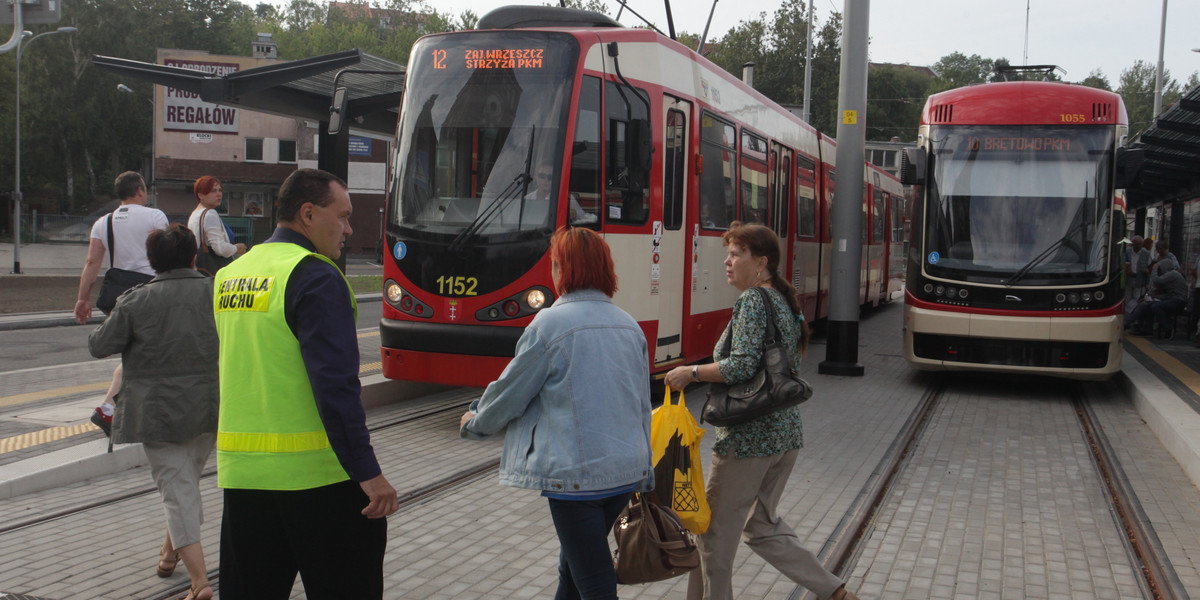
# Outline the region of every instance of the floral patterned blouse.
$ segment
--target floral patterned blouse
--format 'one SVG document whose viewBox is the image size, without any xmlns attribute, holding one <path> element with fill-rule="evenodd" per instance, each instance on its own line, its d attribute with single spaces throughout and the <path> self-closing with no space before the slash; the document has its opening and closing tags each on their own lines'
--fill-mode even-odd
<svg viewBox="0 0 1200 600">
<path fill-rule="evenodd" d="M 744 291 L 734 305 L 730 322 L 714 348 L 714 360 L 718 365 L 721 376 L 726 383 L 737 383 L 748 380 L 757 372 L 766 337 L 766 306 L 759 294 L 751 288 Z M 803 446 L 802 425 L 799 407 L 794 406 L 743 424 L 727 427 L 716 427 L 714 452 L 726 457 L 732 452 L 736 458 L 777 455 Z M 804 316 L 798 315 L 793 318 L 781 318 L 781 315 L 792 315 L 791 310 L 782 294 L 773 288 L 766 288 L 774 305 L 776 322 L 788 348 L 794 371 L 799 371 L 801 359 L 799 352 L 795 350 L 801 333 L 800 322 Z M 733 335 L 729 356 L 721 356 L 728 335 Z"/>
</svg>

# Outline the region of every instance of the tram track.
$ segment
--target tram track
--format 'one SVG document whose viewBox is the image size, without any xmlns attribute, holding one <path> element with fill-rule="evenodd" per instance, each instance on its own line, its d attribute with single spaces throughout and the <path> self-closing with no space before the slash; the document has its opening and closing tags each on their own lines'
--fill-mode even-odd
<svg viewBox="0 0 1200 600">
<path fill-rule="evenodd" d="M 407 489 L 398 489 L 400 507 L 395 516 L 432 501 L 478 479 L 495 473 L 499 465 L 498 453 L 475 460 L 466 460 L 457 465 L 446 465 L 450 473 Z M 120 505 L 156 494 L 158 490 L 152 484 L 67 507 L 41 515 L 0 525 L 0 537 L 70 518 L 87 518 L 91 514 L 120 514 Z M 450 413 L 457 414 L 469 407 L 469 400 L 464 401 L 463 394 L 449 394 L 447 398 L 431 402 L 426 405 L 378 423 L 371 424 L 368 428 L 372 435 L 402 426 L 434 421 Z M 188 592 L 190 583 L 186 580 L 165 587 L 151 583 L 133 595 L 151 600 L 165 600 L 182 597 Z M 219 567 L 208 570 L 208 576 L 215 590 L 219 589 Z M 202 479 L 207 479 L 216 474 L 215 468 L 202 473 Z"/>
<path fill-rule="evenodd" d="M 1088 400 L 1084 384 L 1072 382 L 1065 385 L 1079 428 L 1079 434 L 1087 444 L 1113 518 L 1130 560 L 1140 577 L 1138 583 L 1145 597 L 1154 600 L 1184 600 L 1190 598 L 1168 557 L 1134 491 L 1103 428 L 1097 425 L 1096 415 Z M 881 515 L 881 511 L 893 489 L 894 484 L 912 464 L 909 460 L 924 438 L 931 418 L 951 384 L 943 377 L 934 377 L 916 406 L 818 554 L 826 568 L 843 579 L 848 579 Z M 798 585 L 789 596 L 789 600 L 816 597 Z"/>
</svg>

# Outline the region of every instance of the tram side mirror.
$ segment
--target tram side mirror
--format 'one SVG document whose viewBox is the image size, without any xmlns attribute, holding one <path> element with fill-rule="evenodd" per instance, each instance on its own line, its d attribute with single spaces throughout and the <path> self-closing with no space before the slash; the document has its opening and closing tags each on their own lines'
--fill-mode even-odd
<svg viewBox="0 0 1200 600">
<path fill-rule="evenodd" d="M 347 106 L 347 87 L 337 87 L 334 92 L 330 109 L 330 114 L 328 122 L 327 133 L 331 135 L 336 135 L 343 124 Z"/>
<path fill-rule="evenodd" d="M 925 180 L 926 160 L 926 151 L 922 148 L 904 148 L 901 153 L 900 170 L 900 180 L 903 185 L 923 185 Z"/>
<path fill-rule="evenodd" d="M 1123 189 L 1131 187 L 1136 184 L 1144 159 L 1145 152 L 1143 148 L 1134 149 L 1121 147 L 1116 150 L 1116 166 L 1114 188 Z"/>
</svg>

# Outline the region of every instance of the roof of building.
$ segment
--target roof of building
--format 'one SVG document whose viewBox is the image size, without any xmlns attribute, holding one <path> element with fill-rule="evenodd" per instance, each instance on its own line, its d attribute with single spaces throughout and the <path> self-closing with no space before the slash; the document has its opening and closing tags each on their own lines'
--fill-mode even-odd
<svg viewBox="0 0 1200 600">
<path fill-rule="evenodd" d="M 1145 156 L 1141 171 L 1135 186 L 1127 189 L 1127 202 L 1131 208 L 1139 208 L 1151 204 L 1200 197 L 1200 84 L 1184 94 L 1179 101 L 1162 112 L 1150 127 L 1134 140 L 1130 147 L 1144 149 Z"/>
<path fill-rule="evenodd" d="M 362 131 L 392 135 L 395 129 L 404 82 L 405 66 L 354 49 L 295 61 L 287 61 L 217 76 L 187 69 L 112 57 L 94 56 L 93 63 L 99 68 L 162 85 L 198 94 L 203 101 L 283 116 L 320 122 L 329 120 L 335 82 L 347 88 L 346 122 L 352 122 L 351 127 Z"/>
</svg>

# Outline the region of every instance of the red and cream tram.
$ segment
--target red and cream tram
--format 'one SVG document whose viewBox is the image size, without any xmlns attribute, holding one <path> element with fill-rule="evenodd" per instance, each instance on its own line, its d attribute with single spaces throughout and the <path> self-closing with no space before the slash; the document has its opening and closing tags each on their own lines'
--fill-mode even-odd
<svg viewBox="0 0 1200 600">
<path fill-rule="evenodd" d="M 1125 233 L 1124 203 L 1117 172 L 1125 173 L 1121 147 L 1129 125 L 1120 95 L 1088 87 L 1053 82 L 992 82 L 931 95 L 922 113 L 917 148 L 903 154 L 901 179 L 916 185 L 905 296 L 904 341 L 906 359 L 917 369 L 1022 372 L 1080 379 L 1105 379 L 1120 369 L 1123 320 L 1123 258 L 1119 244 Z"/>
<path fill-rule="evenodd" d="M 828 315 L 830 202 L 834 177 L 834 141 L 686 47 L 650 30 L 626 28 L 600 14 L 550 7 L 504 7 L 482 18 L 476 30 L 426 36 L 413 46 L 397 139 L 385 230 L 385 302 L 381 330 L 383 372 L 388 378 L 477 386 L 493 381 L 511 358 L 524 325 L 555 299 L 547 250 L 554 229 L 566 226 L 590 227 L 603 234 L 613 250 L 618 279 L 617 304 L 634 316 L 646 333 L 653 373 L 709 357 L 737 296 L 724 280 L 722 234 L 733 220 L 764 223 L 776 230 L 785 244 L 785 268 L 802 295 L 809 319 Z M 867 184 L 863 205 L 864 241 L 861 305 L 877 305 L 899 288 L 900 271 L 890 268 L 901 246 L 903 191 L 897 179 L 860 162 Z"/>
</svg>

